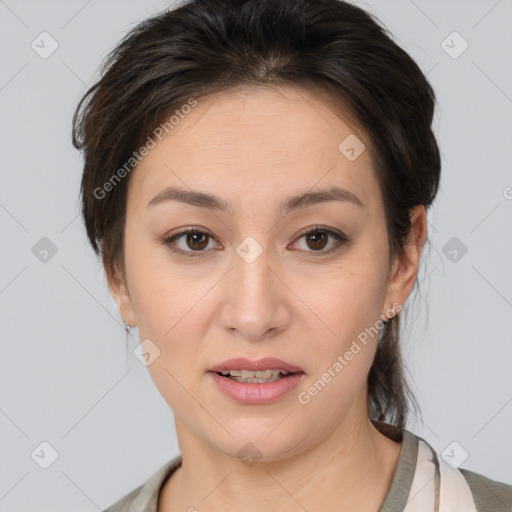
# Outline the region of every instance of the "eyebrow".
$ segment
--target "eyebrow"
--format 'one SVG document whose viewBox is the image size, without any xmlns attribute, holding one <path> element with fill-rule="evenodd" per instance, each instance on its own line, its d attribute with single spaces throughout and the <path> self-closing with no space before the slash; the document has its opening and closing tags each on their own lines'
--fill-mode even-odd
<svg viewBox="0 0 512 512">
<path fill-rule="evenodd" d="M 291 196 L 282 201 L 278 208 L 278 212 L 283 215 L 295 210 L 303 209 L 309 206 L 332 201 L 349 202 L 363 208 L 365 207 L 362 201 L 353 193 L 337 186 L 313 191 L 309 191 L 295 196 Z M 232 214 L 233 210 L 232 205 L 228 202 L 214 195 L 199 191 L 187 190 L 173 187 L 169 187 L 163 190 L 150 200 L 147 207 L 152 207 L 170 201 L 176 201 L 194 206 L 222 212 Z"/>
</svg>

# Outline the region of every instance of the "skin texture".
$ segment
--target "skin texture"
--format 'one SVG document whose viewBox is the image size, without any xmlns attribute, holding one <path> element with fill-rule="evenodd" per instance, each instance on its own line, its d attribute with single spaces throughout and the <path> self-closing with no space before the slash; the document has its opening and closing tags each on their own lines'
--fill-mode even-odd
<svg viewBox="0 0 512 512">
<path fill-rule="evenodd" d="M 376 336 L 306 405 L 299 403 L 297 394 L 308 389 L 349 347 L 358 334 L 390 315 L 393 304 L 404 305 L 413 287 L 426 234 L 426 211 L 422 205 L 412 210 L 413 233 L 402 260 L 390 262 L 382 198 L 368 149 L 371 143 L 350 117 L 339 118 L 326 99 L 299 87 L 282 87 L 235 90 L 198 99 L 198 104 L 152 149 L 130 176 L 125 233 L 125 276 L 108 281 L 123 320 L 138 327 L 140 339 L 151 339 L 161 353 L 148 368 L 157 388 L 174 412 L 183 464 L 167 482 L 160 497 L 158 511 L 189 510 L 214 511 L 249 510 L 340 510 L 377 511 L 387 493 L 401 447 L 378 432 L 368 420 L 366 379 L 375 354 Z M 270 355 L 302 368 L 306 374 L 298 389 L 269 405 L 241 405 L 220 394 L 206 370 L 231 357 L 259 359 Z M 362 201 L 364 208 L 349 202 L 330 201 L 280 215 L 276 208 L 285 197 L 333 185 L 349 190 Z M 148 208 L 148 202 L 168 185 L 210 193 L 232 203 L 232 212 L 225 213 L 171 201 Z M 192 253 L 198 246 L 203 252 L 197 258 L 173 254 L 163 240 L 189 227 L 200 228 L 212 236 L 188 241 L 185 234 L 173 246 Z M 333 237 L 315 243 L 302 234 L 318 225 L 345 233 L 350 240 L 329 255 L 320 254 L 338 244 Z M 349 161 L 337 148 L 353 132 L 368 148 L 354 161 Z M 263 253 L 249 265 L 235 250 L 248 235 L 261 245 Z M 250 468 L 237 458 L 237 452 L 249 442 L 262 454 L 259 462 Z"/>
</svg>

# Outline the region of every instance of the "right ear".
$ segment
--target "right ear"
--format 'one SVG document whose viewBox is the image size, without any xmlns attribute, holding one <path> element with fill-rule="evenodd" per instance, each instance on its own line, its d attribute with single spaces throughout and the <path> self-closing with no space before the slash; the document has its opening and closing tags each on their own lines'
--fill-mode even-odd
<svg viewBox="0 0 512 512">
<path fill-rule="evenodd" d="M 131 326 L 136 326 L 136 321 L 128 288 L 126 281 L 125 273 L 121 273 L 115 265 L 113 272 L 107 272 L 107 281 L 109 289 L 118 307 L 119 312 L 123 321 L 127 323 Z"/>
</svg>

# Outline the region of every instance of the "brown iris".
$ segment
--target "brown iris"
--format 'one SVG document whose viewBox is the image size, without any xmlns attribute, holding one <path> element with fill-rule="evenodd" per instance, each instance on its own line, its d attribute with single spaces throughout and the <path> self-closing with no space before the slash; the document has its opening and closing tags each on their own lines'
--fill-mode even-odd
<svg viewBox="0 0 512 512">
<path fill-rule="evenodd" d="M 328 237 L 327 233 L 319 231 L 307 234 L 306 238 L 309 247 L 313 249 L 320 250 L 324 248 Z M 313 245 L 310 244 L 312 241 Z"/>
<path fill-rule="evenodd" d="M 188 233 L 186 236 L 186 242 L 188 246 L 192 249 L 197 250 L 201 250 L 205 248 L 208 244 L 208 235 L 201 233 Z M 201 237 L 203 240 L 201 243 Z"/>
</svg>

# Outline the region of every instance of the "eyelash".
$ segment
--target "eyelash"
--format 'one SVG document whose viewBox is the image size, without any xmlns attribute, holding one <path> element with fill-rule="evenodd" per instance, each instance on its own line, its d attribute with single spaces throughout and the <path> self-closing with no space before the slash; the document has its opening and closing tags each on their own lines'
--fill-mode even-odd
<svg viewBox="0 0 512 512">
<path fill-rule="evenodd" d="M 317 226 L 303 233 L 296 239 L 297 241 L 308 235 L 316 233 L 324 233 L 336 240 L 335 246 L 331 249 L 314 251 L 306 251 L 304 252 L 314 253 L 306 257 L 312 257 L 325 256 L 339 250 L 342 246 L 350 241 L 346 235 L 321 226 Z M 205 250 L 197 251 L 184 251 L 173 246 L 173 243 L 178 239 L 188 234 L 196 234 L 205 235 L 210 239 L 215 239 L 208 233 L 198 229 L 187 229 L 164 239 L 163 242 L 172 252 L 185 257 L 201 257 L 206 252 Z"/>
</svg>

